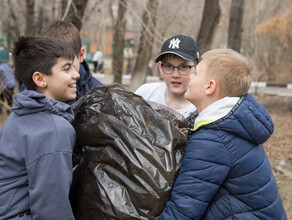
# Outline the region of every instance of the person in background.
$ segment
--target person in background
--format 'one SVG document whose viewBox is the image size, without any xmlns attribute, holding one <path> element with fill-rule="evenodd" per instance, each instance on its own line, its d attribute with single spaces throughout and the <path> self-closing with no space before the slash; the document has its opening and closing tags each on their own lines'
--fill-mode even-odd
<svg viewBox="0 0 292 220">
<path fill-rule="evenodd" d="M 102 70 L 102 58 L 103 54 L 101 50 L 99 49 L 98 49 L 95 54 L 94 54 L 92 59 L 94 66 L 94 72 L 96 73 L 101 70 Z"/>
<path fill-rule="evenodd" d="M 68 197 L 72 178 L 72 153 L 76 136 L 75 131 L 70 122 L 75 118 L 70 105 L 63 103 L 76 98 L 76 84 L 80 74 L 72 67 L 75 55 L 71 46 L 60 39 L 37 37 L 21 37 L 14 43 L 13 58 L 16 73 L 24 84 L 26 89 L 15 95 L 11 113 L 0 131 L 0 219 L 41 219 L 74 220 L 73 214 Z"/>
<path fill-rule="evenodd" d="M 244 56 L 230 49 L 216 49 L 204 53 L 200 62 L 192 74 L 188 89 L 185 94 L 185 98 L 195 105 L 199 114 L 195 120 L 194 127 L 189 133 L 185 154 L 179 174 L 175 182 L 170 199 L 158 220 L 167 219 L 206 219 L 210 220 L 227 219 L 258 219 L 273 220 L 278 219 L 287 220 L 286 214 L 269 161 L 262 144 L 270 137 L 274 129 L 272 120 L 266 109 L 254 99 L 252 95 L 248 93 L 253 77 L 253 67 Z"/>
<path fill-rule="evenodd" d="M 61 39 L 70 44 L 73 49 L 75 53 L 74 68 L 79 72 L 80 76 L 77 83 L 77 96 L 75 100 L 67 102 L 68 104 L 72 104 L 80 98 L 93 87 L 102 85 L 102 83 L 94 77 L 93 77 L 88 64 L 84 59 L 85 49 L 82 45 L 80 34 L 77 28 L 70 22 L 57 20 L 47 24 L 40 32 L 40 36 L 47 37 L 52 37 Z"/>
<path fill-rule="evenodd" d="M 11 107 L 13 102 L 14 89 L 16 85 L 16 81 L 14 76 L 14 72 L 12 68 L 6 63 L 2 63 L 0 58 L 0 82 L 1 80 L 0 86 L 1 92 L 0 97 L 1 101 L 5 102 L 5 100 L 10 107 Z M 2 111 L 1 104 L 0 106 L 0 112 Z"/>
<path fill-rule="evenodd" d="M 196 107 L 185 98 L 184 95 L 187 89 L 190 80 L 190 76 L 195 70 L 195 68 L 200 58 L 200 53 L 195 41 L 191 37 L 182 35 L 175 35 L 166 40 L 163 44 L 160 53 L 155 60 L 158 65 L 160 73 L 164 80 L 164 82 L 147 83 L 139 87 L 135 92 L 137 94 L 143 97 L 146 101 L 150 101 L 165 105 L 181 114 L 186 118 L 187 117 L 196 110 Z"/>
</svg>

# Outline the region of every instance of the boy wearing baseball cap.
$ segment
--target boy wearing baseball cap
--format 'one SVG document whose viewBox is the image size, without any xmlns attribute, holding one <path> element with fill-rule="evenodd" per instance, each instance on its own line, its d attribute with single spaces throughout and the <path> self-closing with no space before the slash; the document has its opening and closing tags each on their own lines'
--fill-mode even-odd
<svg viewBox="0 0 292 220">
<path fill-rule="evenodd" d="M 137 94 L 143 97 L 145 100 L 154 102 L 165 105 L 181 114 L 186 118 L 191 113 L 195 111 L 196 107 L 187 100 L 184 96 L 190 80 L 190 75 L 194 70 L 200 59 L 200 53 L 195 41 L 191 37 L 183 35 L 176 35 L 166 40 L 163 45 L 160 53 L 155 60 L 158 65 L 160 73 L 164 80 L 164 82 L 147 83 L 139 87 L 135 92 Z"/>
</svg>

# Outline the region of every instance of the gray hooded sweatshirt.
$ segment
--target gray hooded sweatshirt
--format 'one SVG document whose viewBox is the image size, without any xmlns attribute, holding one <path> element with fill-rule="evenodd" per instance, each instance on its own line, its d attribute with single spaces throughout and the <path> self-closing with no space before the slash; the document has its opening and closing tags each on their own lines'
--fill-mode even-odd
<svg viewBox="0 0 292 220">
<path fill-rule="evenodd" d="M 26 211 L 30 210 L 32 219 L 74 219 L 68 198 L 70 186 L 72 178 L 72 152 L 75 140 L 75 131 L 70 123 L 74 117 L 71 107 L 67 104 L 50 99 L 43 95 L 31 90 L 25 90 L 15 96 L 11 114 L 6 121 L 0 132 L 0 219 L 6 219 Z"/>
</svg>

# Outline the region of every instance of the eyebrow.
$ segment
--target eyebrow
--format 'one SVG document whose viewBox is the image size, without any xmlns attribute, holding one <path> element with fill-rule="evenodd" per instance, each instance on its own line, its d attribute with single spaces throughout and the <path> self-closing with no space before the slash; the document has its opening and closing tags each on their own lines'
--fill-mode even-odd
<svg viewBox="0 0 292 220">
<path fill-rule="evenodd" d="M 67 66 L 72 66 L 73 65 L 73 61 L 72 63 L 69 62 L 65 63 L 63 66 L 62 64 L 62 68 L 65 68 Z"/>
</svg>

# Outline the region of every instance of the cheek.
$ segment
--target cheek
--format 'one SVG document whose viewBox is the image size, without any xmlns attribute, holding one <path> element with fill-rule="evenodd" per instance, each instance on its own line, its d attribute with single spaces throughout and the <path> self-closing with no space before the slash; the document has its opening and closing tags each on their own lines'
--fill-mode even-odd
<svg viewBox="0 0 292 220">
<path fill-rule="evenodd" d="M 190 101 L 192 96 L 192 90 L 190 86 L 188 87 L 187 88 L 187 89 L 184 95 L 185 98 Z"/>
<path fill-rule="evenodd" d="M 186 76 L 188 77 L 184 77 L 183 80 L 184 84 L 189 85 L 189 84 L 191 80 L 190 76 Z"/>
<path fill-rule="evenodd" d="M 192 77 L 189 84 L 189 87 L 194 88 L 196 88 L 197 87 L 195 78 L 193 77 Z"/>
<path fill-rule="evenodd" d="M 76 58 L 75 57 L 73 64 L 74 69 L 78 72 L 79 72 L 80 67 L 80 63 L 78 59 Z"/>
<path fill-rule="evenodd" d="M 191 73 L 193 74 L 190 74 L 190 79 L 193 79 L 195 75 L 196 74 Z"/>
<path fill-rule="evenodd" d="M 161 74 L 161 75 L 166 83 L 170 81 L 171 77 L 171 75 Z"/>
<path fill-rule="evenodd" d="M 58 89 L 60 91 L 65 91 L 67 88 L 68 83 L 65 81 L 63 80 L 65 79 L 59 79 L 61 80 L 57 83 L 56 84 L 56 89 Z"/>
<path fill-rule="evenodd" d="M 66 88 L 71 79 L 71 78 L 67 73 L 63 73 L 63 75 L 58 78 L 56 82 L 56 85 L 60 86 L 58 87 L 61 88 Z"/>
</svg>

